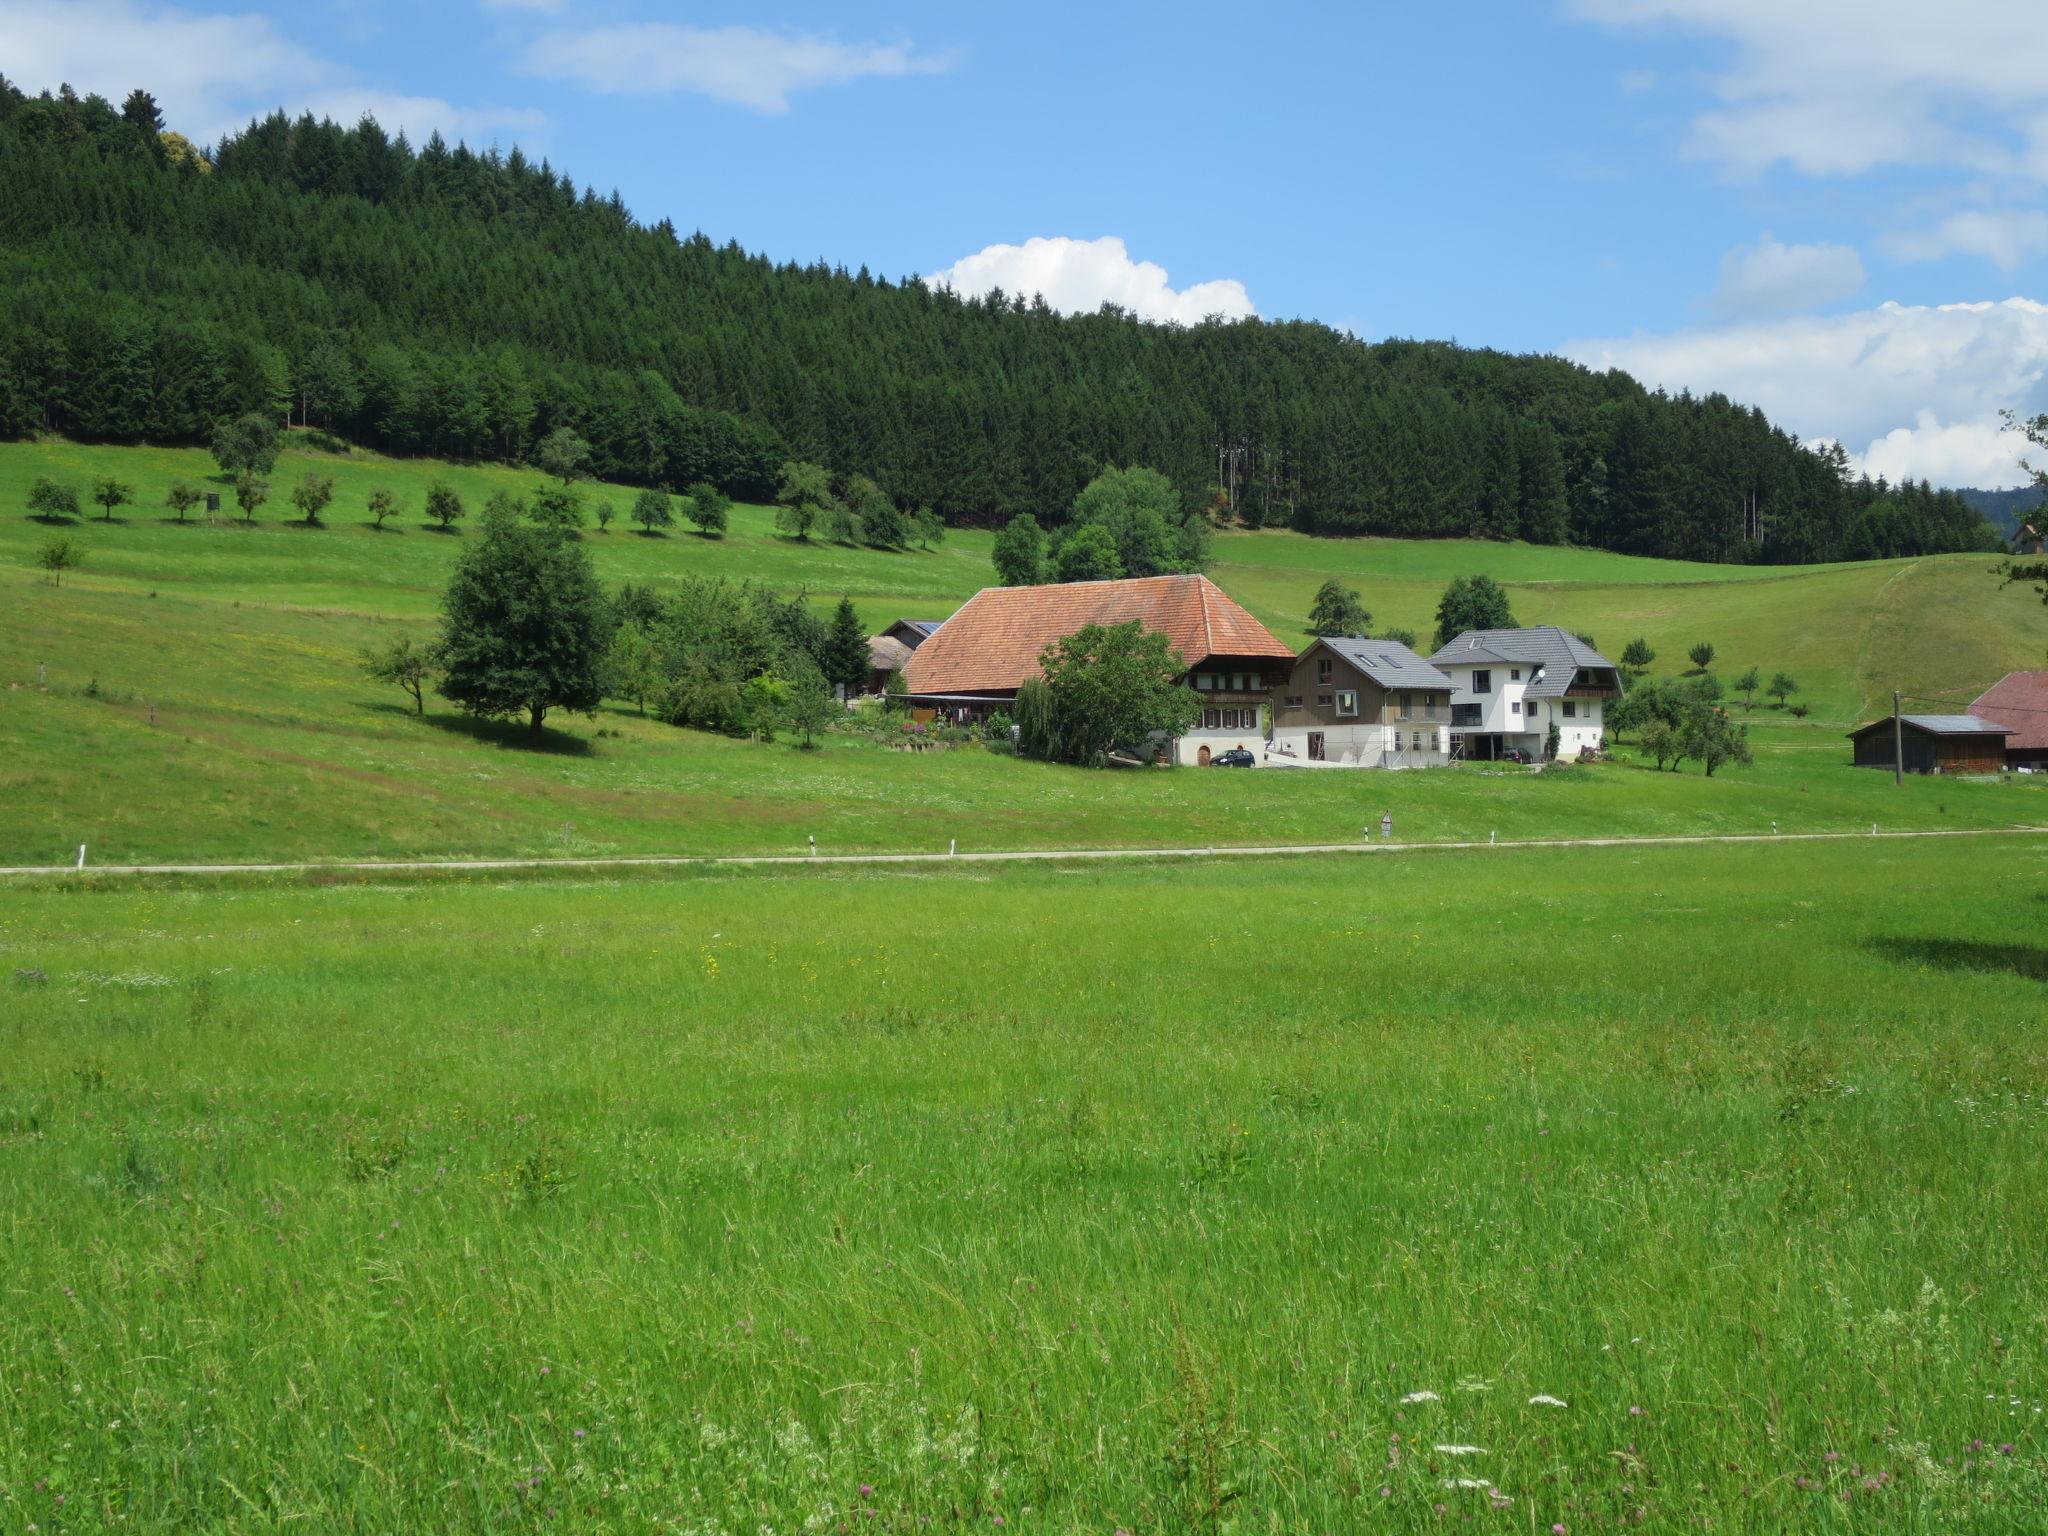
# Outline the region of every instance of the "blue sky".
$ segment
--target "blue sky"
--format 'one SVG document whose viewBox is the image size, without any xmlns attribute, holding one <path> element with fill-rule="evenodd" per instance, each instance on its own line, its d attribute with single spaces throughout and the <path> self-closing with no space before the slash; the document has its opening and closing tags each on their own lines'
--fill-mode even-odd
<svg viewBox="0 0 2048 1536">
<path fill-rule="evenodd" d="M 149 84 L 179 128 L 211 139 L 258 109 L 302 107 L 540 153 L 635 209 L 776 256 L 1042 291 L 1065 308 L 1115 300 L 1162 318 L 1216 312 L 1316 318 L 1367 336 L 1428 336 L 1622 366 L 1667 387 L 1720 388 L 1763 407 L 1804 438 L 1836 437 L 1873 469 L 1952 483 L 2015 484 L 2017 442 L 1998 433 L 1998 410 L 2048 411 L 2048 24 L 2029 0 L 1557 0 L 1448 6 L 1040 5 L 1027 12 L 930 4 L 717 6 L 569 0 L 304 0 L 292 5 L 0 0 L 0 71 L 32 90 L 64 80 L 112 94 Z"/>
</svg>

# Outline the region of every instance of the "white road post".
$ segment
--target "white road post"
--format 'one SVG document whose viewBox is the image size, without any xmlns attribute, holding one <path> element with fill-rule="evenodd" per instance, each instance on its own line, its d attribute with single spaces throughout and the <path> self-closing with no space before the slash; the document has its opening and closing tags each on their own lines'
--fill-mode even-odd
<svg viewBox="0 0 2048 1536">
<path fill-rule="evenodd" d="M 957 838 L 949 840 L 949 857 L 957 855 Z"/>
<path fill-rule="evenodd" d="M 76 868 L 82 871 L 86 865 L 87 849 L 85 842 L 79 845 Z"/>
<path fill-rule="evenodd" d="M 817 850 L 815 836 L 806 834 L 809 847 L 809 854 L 815 857 Z"/>
</svg>

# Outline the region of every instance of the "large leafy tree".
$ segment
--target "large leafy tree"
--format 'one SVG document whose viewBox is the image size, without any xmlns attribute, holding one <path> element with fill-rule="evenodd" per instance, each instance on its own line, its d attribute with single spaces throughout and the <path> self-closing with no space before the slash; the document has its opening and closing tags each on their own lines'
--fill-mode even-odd
<svg viewBox="0 0 2048 1536">
<path fill-rule="evenodd" d="M 778 510 L 776 524 L 777 530 L 806 543 L 814 527 L 827 515 L 842 510 L 832 491 L 829 473 L 822 466 L 806 461 L 789 461 L 782 466 L 777 489 Z"/>
<path fill-rule="evenodd" d="M 1040 661 L 1052 721 L 1045 754 L 1070 763 L 1094 764 L 1115 747 L 1142 749 L 1155 734 L 1171 737 L 1185 732 L 1201 714 L 1201 698 L 1180 681 L 1186 665 L 1164 636 L 1134 621 L 1114 626 L 1088 625 L 1046 648 Z"/>
<path fill-rule="evenodd" d="M 278 428 L 274 419 L 257 412 L 247 412 L 221 424 L 212 435 L 211 452 L 222 470 L 233 477 L 248 474 L 267 476 L 275 466 L 279 451 Z"/>
<path fill-rule="evenodd" d="M 482 538 L 463 551 L 444 596 L 440 649 L 444 668 L 437 690 L 467 712 L 491 720 L 525 716 L 530 740 L 539 741 L 550 710 L 592 712 L 603 697 L 610 624 L 606 605 L 583 546 L 550 531 L 524 525 L 502 504 L 485 513 Z"/>
<path fill-rule="evenodd" d="M 1041 583 L 1045 574 L 1045 538 L 1040 524 L 1028 513 L 1018 513 L 998 532 L 993 544 L 992 556 L 1000 584 L 1004 586 L 1025 586 Z"/>
<path fill-rule="evenodd" d="M 1129 574 L 1121 562 L 1116 542 L 1108 529 L 1098 524 L 1089 524 L 1071 532 L 1060 544 L 1054 563 L 1059 582 L 1074 582 L 1116 579 Z"/>
<path fill-rule="evenodd" d="M 1454 578 L 1441 597 L 1438 607 L 1434 644 L 1440 648 L 1465 631 L 1476 629 L 1504 629 L 1516 627 L 1507 594 L 1490 576 L 1480 575 Z"/>
<path fill-rule="evenodd" d="M 115 509 L 132 501 L 134 496 L 133 487 L 113 477 L 104 477 L 95 481 L 92 492 L 92 500 L 103 508 L 103 521 L 111 521 Z"/>
<path fill-rule="evenodd" d="M 722 535 L 728 527 L 731 499 L 717 487 L 707 482 L 698 482 L 688 489 L 685 516 L 702 536 Z"/>
<path fill-rule="evenodd" d="M 1209 526 L 1200 509 L 1189 511 L 1169 478 L 1153 469 L 1137 466 L 1104 470 L 1075 497 L 1065 543 L 1092 527 L 1103 530 L 1114 549 L 1121 574 L 1136 577 L 1200 570 L 1208 561 Z"/>
<path fill-rule="evenodd" d="M 1308 633 L 1319 636 L 1366 636 L 1370 631 L 1371 615 L 1365 608 L 1357 591 L 1346 588 L 1334 579 L 1328 579 L 1318 590 L 1313 601 L 1308 621 Z"/>
<path fill-rule="evenodd" d="M 556 478 L 564 488 L 589 474 L 591 459 L 591 445 L 579 434 L 567 427 L 557 427 L 537 444 L 534 456 L 536 466 Z"/>
</svg>

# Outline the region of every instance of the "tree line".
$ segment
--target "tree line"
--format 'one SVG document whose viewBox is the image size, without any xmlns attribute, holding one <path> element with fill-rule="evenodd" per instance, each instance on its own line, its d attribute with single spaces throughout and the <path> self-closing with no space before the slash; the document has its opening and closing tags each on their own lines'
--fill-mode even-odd
<svg viewBox="0 0 2048 1536">
<path fill-rule="evenodd" d="M 395 452 L 521 461 L 558 428 L 590 443 L 593 475 L 637 485 L 713 484 L 731 495 L 767 500 L 788 461 L 828 466 L 841 500 L 855 475 L 943 521 L 999 526 L 1028 514 L 1050 534 L 1067 522 L 1083 488 L 1105 468 L 1144 463 L 1161 472 L 1185 516 L 1328 533 L 1517 538 L 1695 559 L 1787 562 L 1992 546 L 1989 527 L 1953 493 L 1861 479 L 1725 396 L 1671 396 L 1560 360 L 1401 340 L 1369 344 L 1316 323 L 1249 320 L 1183 326 L 1146 323 L 1113 306 L 1075 317 L 1003 292 L 972 298 L 823 264 L 784 264 L 633 218 L 623 204 L 527 158 L 310 119 L 270 116 L 202 155 L 166 127 L 145 91 L 121 106 L 64 91 L 32 98 L 0 83 L 0 434 L 57 431 L 105 441 L 203 441 L 219 420 L 257 411 Z"/>
</svg>

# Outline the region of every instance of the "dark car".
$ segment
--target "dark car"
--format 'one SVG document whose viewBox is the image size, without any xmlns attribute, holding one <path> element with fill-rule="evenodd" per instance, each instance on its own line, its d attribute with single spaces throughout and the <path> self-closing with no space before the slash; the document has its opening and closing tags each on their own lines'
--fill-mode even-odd
<svg viewBox="0 0 2048 1536">
<path fill-rule="evenodd" d="M 1238 746 L 1215 755 L 1210 759 L 1210 766 L 1249 768 L 1256 766 L 1256 758 L 1250 751 Z"/>
</svg>

